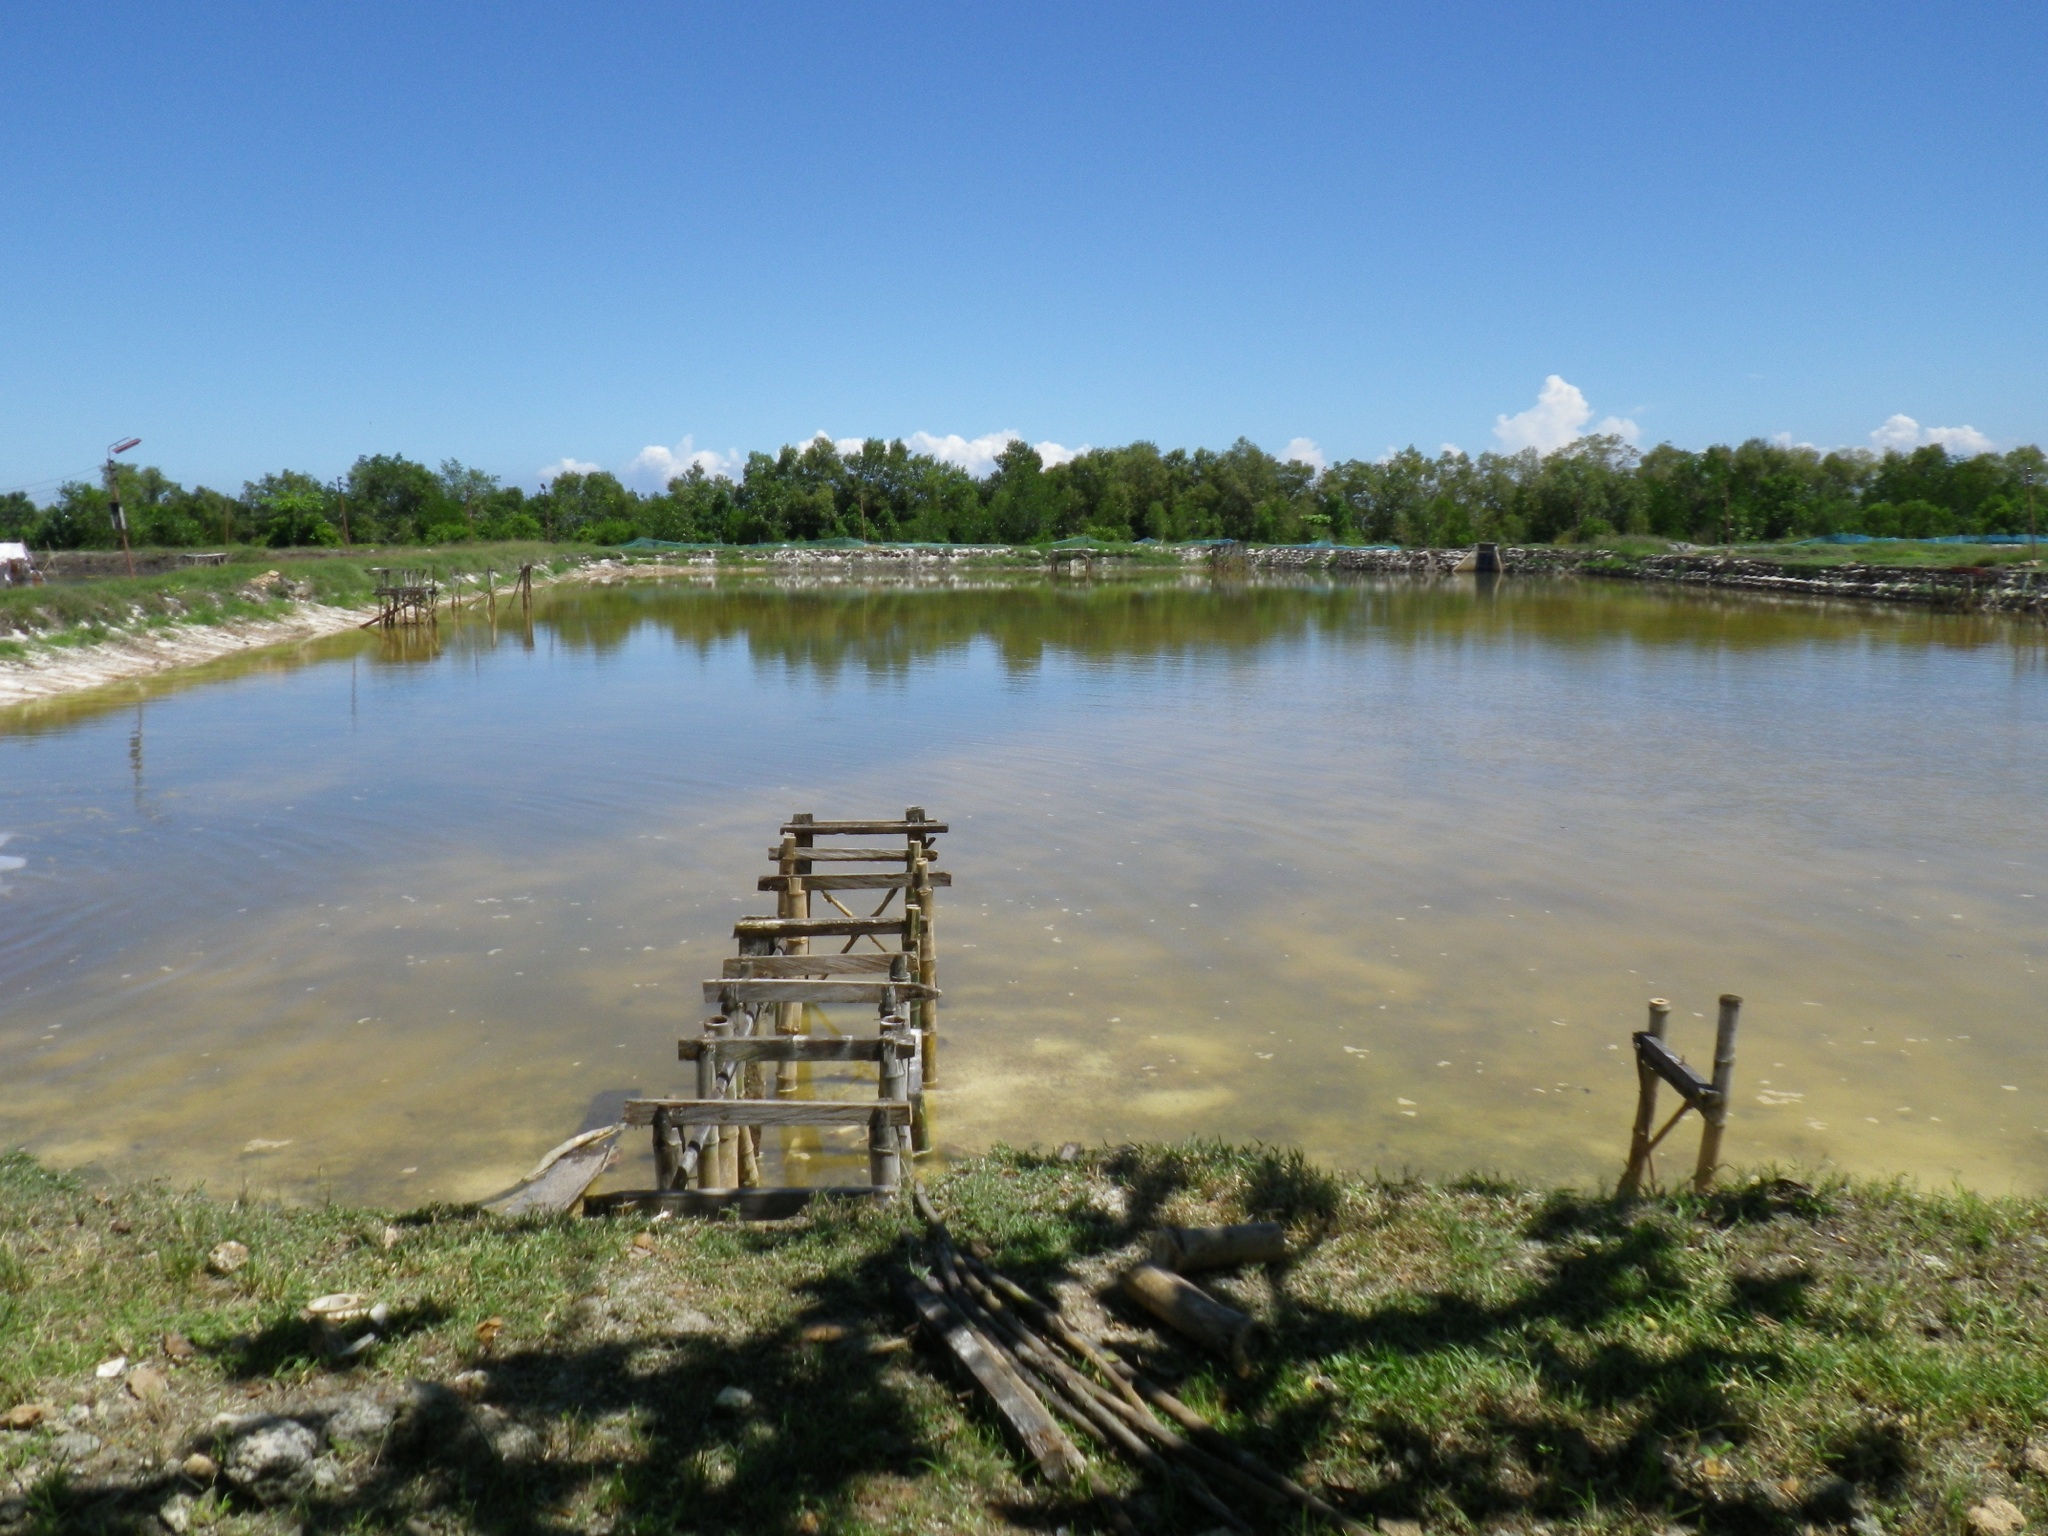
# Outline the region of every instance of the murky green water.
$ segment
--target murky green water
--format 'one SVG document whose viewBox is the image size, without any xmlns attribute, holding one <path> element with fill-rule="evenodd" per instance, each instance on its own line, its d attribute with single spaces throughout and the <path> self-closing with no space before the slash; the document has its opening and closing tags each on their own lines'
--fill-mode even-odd
<svg viewBox="0 0 2048 1536">
<path fill-rule="evenodd" d="M 945 1032 L 936 1128 L 945 1147 L 1202 1134 L 1285 1142 L 1349 1167 L 1611 1178 L 1624 1144 L 1634 1085 L 1625 1042 L 1653 993 L 1674 1000 L 1674 1042 L 1703 1059 L 1718 992 L 1746 996 L 1731 1154 L 2037 1190 L 2048 1186 L 2048 650 L 2041 630 L 1958 616 L 1671 595 L 1603 584 L 1314 582 L 1216 586 L 1194 583 L 905 590 L 633 585 L 550 596 L 533 625 L 444 624 L 437 646 L 352 635 L 178 681 L 0 716 L 0 830 L 20 867 L 0 875 L 0 1136 L 52 1158 L 266 1193 L 407 1202 L 488 1194 L 622 1090 L 682 1090 L 673 1039 L 694 1026 L 735 915 L 773 910 L 751 887 L 785 814 L 943 814 Z M 854 1137 L 791 1144 L 792 1178 L 835 1178 Z"/>
</svg>

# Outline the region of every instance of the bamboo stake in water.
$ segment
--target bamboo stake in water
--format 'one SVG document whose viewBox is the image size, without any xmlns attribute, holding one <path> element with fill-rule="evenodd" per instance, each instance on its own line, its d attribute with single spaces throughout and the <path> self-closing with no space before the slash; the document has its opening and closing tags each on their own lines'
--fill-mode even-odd
<svg viewBox="0 0 2048 1536">
<path fill-rule="evenodd" d="M 894 1190 L 900 1186 L 902 1159 L 898 1128 L 878 1113 L 870 1125 L 869 1152 L 871 1182 L 879 1189 Z M 908 1097 L 906 1065 L 896 1046 L 908 1038 L 908 1025 L 900 1016 L 883 1020 L 881 1036 L 886 1045 L 879 1060 L 880 1077 L 879 1098 L 886 1102 L 905 1102 Z"/>
<path fill-rule="evenodd" d="M 1723 1136 L 1729 1112 L 1735 1056 L 1735 1041 L 1742 998 L 1733 994 L 1725 994 L 1720 997 L 1712 1083 L 1713 1101 L 1707 1108 L 1694 1181 L 1695 1191 L 1703 1193 L 1711 1187 L 1720 1162 Z"/>
<path fill-rule="evenodd" d="M 936 987 L 936 953 L 934 928 L 935 896 L 924 851 L 921 843 L 914 854 L 910 871 L 912 879 L 911 902 L 918 914 L 917 979 L 926 988 Z M 937 1086 L 937 1002 L 928 995 L 917 1004 L 921 1061 L 925 1084 Z"/>
<path fill-rule="evenodd" d="M 697 1066 L 699 1099 L 719 1098 L 717 1042 L 729 1036 L 731 1027 L 727 1020 L 719 1018 L 707 1022 L 704 1028 L 706 1046 L 699 1056 Z M 699 1188 L 723 1188 L 731 1186 L 723 1181 L 722 1132 L 720 1127 L 713 1125 L 700 1129 Z"/>
<path fill-rule="evenodd" d="M 781 838 L 778 857 L 778 870 L 783 879 L 783 888 L 778 905 L 778 914 L 785 918 L 799 918 L 807 915 L 809 902 L 799 875 L 798 843 L 794 833 Z M 792 1036 L 804 1033 L 803 1003 L 784 1003 L 777 1006 L 776 1030 L 779 1035 Z M 795 1094 L 795 1069 L 778 1063 L 775 1070 L 777 1097 L 785 1097 Z M 783 945 L 785 954 L 809 953 L 809 937 L 791 937 Z"/>
<path fill-rule="evenodd" d="M 1621 1199 L 1630 1199 L 1638 1194 L 1647 1171 L 1650 1140 L 1654 1119 L 1659 1077 L 1638 1055 L 1639 1095 L 1627 1164 L 1617 1192 Z M 1671 1005 L 1661 997 L 1649 1000 L 1647 1033 L 1661 1042 L 1665 1037 Z"/>
</svg>

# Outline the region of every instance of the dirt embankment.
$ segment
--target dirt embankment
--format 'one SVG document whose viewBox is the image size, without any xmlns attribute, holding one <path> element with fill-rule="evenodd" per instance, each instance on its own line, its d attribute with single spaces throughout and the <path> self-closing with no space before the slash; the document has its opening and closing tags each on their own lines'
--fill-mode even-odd
<svg viewBox="0 0 2048 1536">
<path fill-rule="evenodd" d="M 1857 564 L 1811 566 L 1740 557 L 1690 553 L 1628 559 L 1595 552 L 1578 566 L 1587 575 L 1806 596 L 1917 604 L 1954 609 L 2048 615 L 2048 573 L 2023 566 L 1924 568 Z"/>
<path fill-rule="evenodd" d="M 352 628 L 369 616 L 370 610 L 305 603 L 275 617 L 226 621 L 209 625 L 179 625 L 108 634 L 105 638 L 86 644 L 32 648 L 25 656 L 0 662 L 0 708 L 151 675 L 178 667 L 196 665 L 247 650 L 305 641 Z"/>
</svg>

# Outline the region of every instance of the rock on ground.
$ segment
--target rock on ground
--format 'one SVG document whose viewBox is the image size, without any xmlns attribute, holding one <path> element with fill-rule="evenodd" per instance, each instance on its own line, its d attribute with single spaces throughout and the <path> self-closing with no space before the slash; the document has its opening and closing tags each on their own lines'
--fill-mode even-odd
<svg viewBox="0 0 2048 1536">
<path fill-rule="evenodd" d="M 2016 1505 L 2001 1497 L 1991 1496 L 1966 1511 L 1966 1520 L 1974 1536 L 2015 1536 L 2027 1526 L 2026 1518 Z"/>
<path fill-rule="evenodd" d="M 228 1450 L 223 1467 L 227 1477 L 236 1487 L 258 1499 L 268 1500 L 291 1494 L 306 1479 L 304 1475 L 319 1450 L 319 1439 L 312 1429 L 294 1419 L 269 1417 L 237 1433 Z"/>
</svg>

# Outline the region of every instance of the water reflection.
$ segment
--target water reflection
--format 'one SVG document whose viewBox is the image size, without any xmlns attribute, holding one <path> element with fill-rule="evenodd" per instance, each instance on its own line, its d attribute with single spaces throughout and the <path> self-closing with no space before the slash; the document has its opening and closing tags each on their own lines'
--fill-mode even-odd
<svg viewBox="0 0 2048 1536">
<path fill-rule="evenodd" d="M 0 812 L 13 891 L 0 900 L 0 1047 L 17 1066 L 0 1133 L 49 1154 L 299 1195 L 328 1190 L 392 1201 L 487 1194 L 576 1127 L 600 1094 L 680 1087 L 673 1049 L 763 872 L 768 830 L 788 812 L 931 806 L 948 816 L 947 1081 L 936 1124 L 945 1145 L 1209 1133 L 1292 1142 L 1339 1163 L 1598 1178 L 1619 1160 L 1633 1084 L 1621 1050 L 1650 993 L 1675 999 L 1674 1038 L 1697 1055 L 1718 992 L 1748 996 L 1734 1153 L 2039 1188 L 2047 1140 L 2039 969 L 2048 841 L 2031 815 L 2047 728 L 2040 630 L 1992 618 L 1563 582 L 1171 579 L 1133 581 L 665 582 L 543 592 L 531 613 L 472 604 L 431 629 L 345 635 L 0 717 Z M 784 1148 L 799 1175 L 823 1179 L 856 1150 L 815 1135 Z"/>
</svg>

